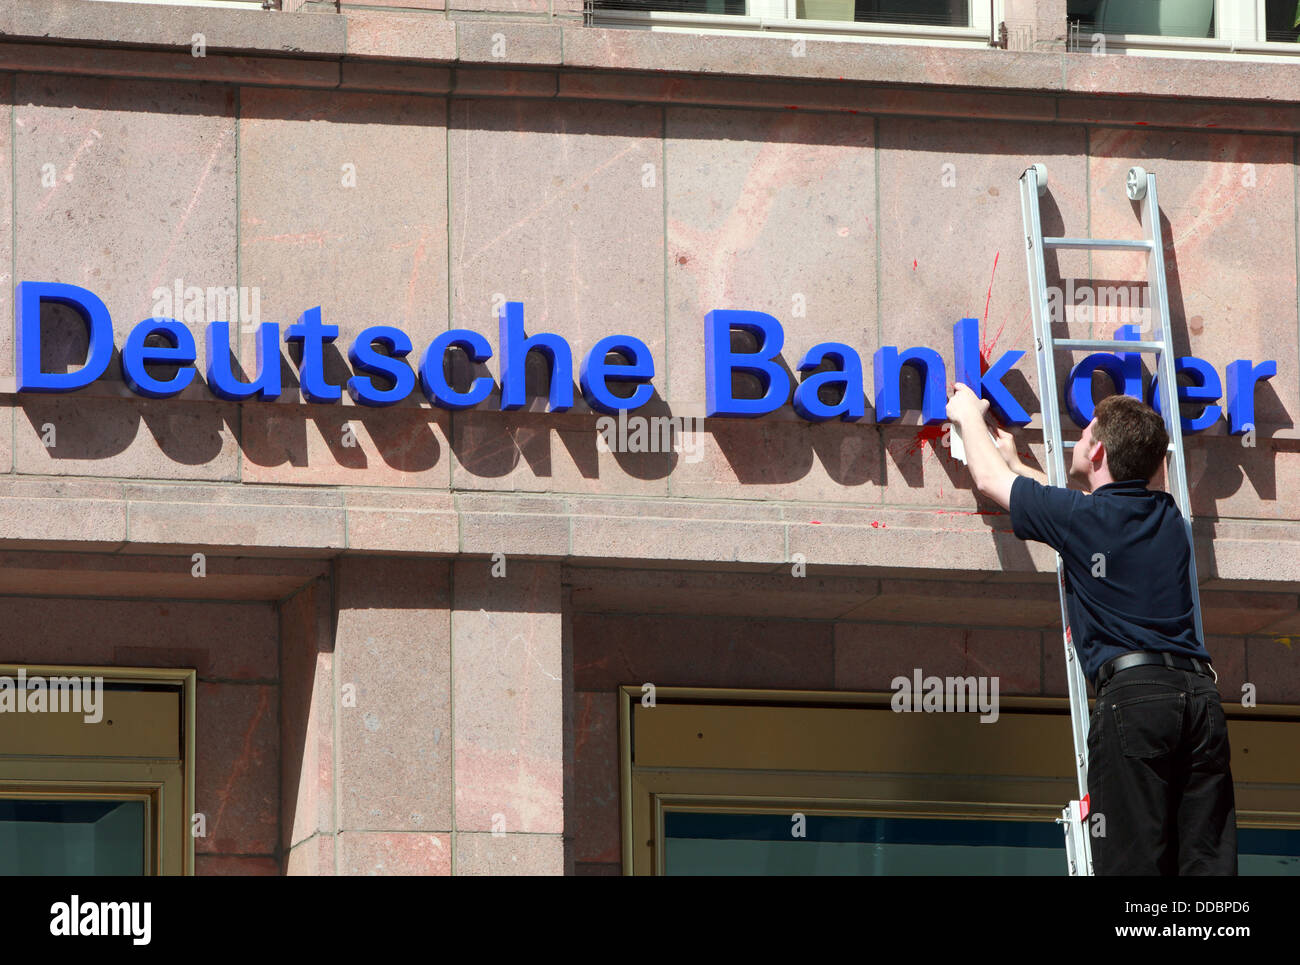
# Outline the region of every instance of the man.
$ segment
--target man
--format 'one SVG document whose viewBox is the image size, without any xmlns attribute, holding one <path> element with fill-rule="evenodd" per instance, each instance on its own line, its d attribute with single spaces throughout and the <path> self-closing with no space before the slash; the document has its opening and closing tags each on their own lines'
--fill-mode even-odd
<svg viewBox="0 0 1300 965">
<path fill-rule="evenodd" d="M 988 404 L 964 385 L 957 384 L 946 408 L 949 419 L 959 427 L 976 488 L 1009 511 L 1015 536 L 1052 545 L 1063 557 L 1069 619 L 1076 652 L 1097 697 L 1090 719 L 1088 782 L 1093 859 L 1095 874 L 1235 875 L 1237 859 L 1235 807 L 1226 724 L 1208 652 L 1196 637 L 1189 577 L 1190 550 L 1182 518 L 1171 495 L 1148 486 L 1163 473 L 1168 437 L 1161 416 L 1138 400 L 1121 394 L 1103 399 L 1072 452 L 1069 474 L 1090 492 L 1044 485 L 1045 477 L 1020 463 L 1011 435 L 1000 428 L 996 447 L 985 428 Z"/>
</svg>

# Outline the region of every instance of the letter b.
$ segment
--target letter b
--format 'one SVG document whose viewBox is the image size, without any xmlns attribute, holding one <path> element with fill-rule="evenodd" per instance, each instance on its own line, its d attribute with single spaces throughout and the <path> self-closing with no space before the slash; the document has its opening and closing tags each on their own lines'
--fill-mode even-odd
<svg viewBox="0 0 1300 965">
<path fill-rule="evenodd" d="M 787 401 L 790 389 L 789 377 L 784 369 L 772 361 L 780 353 L 784 340 L 783 330 L 777 318 L 763 312 L 739 310 L 712 310 L 705 317 L 706 390 L 706 416 L 733 416 L 756 417 L 778 409 Z M 732 373 L 737 370 L 753 374 L 759 379 L 764 394 L 758 399 L 736 399 L 732 393 Z M 732 328 L 748 332 L 758 340 L 757 350 L 752 353 L 736 352 L 731 349 L 730 335 Z"/>
</svg>

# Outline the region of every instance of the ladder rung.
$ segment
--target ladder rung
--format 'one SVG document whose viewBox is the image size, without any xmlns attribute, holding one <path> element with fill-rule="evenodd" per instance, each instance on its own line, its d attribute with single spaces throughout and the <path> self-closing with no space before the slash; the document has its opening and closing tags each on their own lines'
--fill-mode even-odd
<svg viewBox="0 0 1300 965">
<path fill-rule="evenodd" d="M 1152 245 L 1150 241 L 1138 239 L 1100 239 L 1053 237 L 1043 237 L 1044 248 L 1055 249 L 1114 250 L 1150 250 Z"/>
<path fill-rule="evenodd" d="M 1053 339 L 1053 346 L 1057 349 L 1071 349 L 1118 352 L 1149 352 L 1158 353 L 1164 350 L 1163 342 L 1151 341 L 1135 341 L 1092 339 Z"/>
</svg>

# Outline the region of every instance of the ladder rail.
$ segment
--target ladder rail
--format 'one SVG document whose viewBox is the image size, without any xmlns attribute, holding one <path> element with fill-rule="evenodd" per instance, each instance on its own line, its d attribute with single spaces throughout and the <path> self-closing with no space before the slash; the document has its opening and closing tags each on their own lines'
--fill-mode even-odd
<svg viewBox="0 0 1300 965">
<path fill-rule="evenodd" d="M 1039 192 L 1038 169 L 1032 166 L 1020 176 L 1022 213 L 1027 234 L 1027 260 L 1040 395 L 1044 402 L 1041 407 L 1045 445 L 1045 460 L 1049 485 L 1067 485 L 1057 401 L 1059 397 L 1056 375 L 1054 341 L 1051 329 L 1052 319 L 1044 314 L 1048 305 L 1045 272 L 1044 248 L 1038 199 Z M 1087 796 L 1087 744 L 1089 724 L 1085 679 L 1073 645 L 1066 604 L 1064 564 L 1060 554 L 1055 553 L 1058 593 L 1071 713 L 1071 724 L 1079 798 L 1063 811 L 1070 874 L 1075 875 L 1092 875 L 1090 842 L 1086 830 L 1076 823 L 1082 821 L 1080 804 Z"/>
<path fill-rule="evenodd" d="M 1147 260 L 1149 289 L 1154 324 L 1160 325 L 1160 340 L 1164 347 L 1158 358 L 1158 382 L 1162 413 L 1170 441 L 1170 455 L 1167 468 L 1167 483 L 1182 517 L 1189 548 L 1189 580 L 1197 642 L 1203 645 L 1204 641 L 1191 507 L 1188 492 L 1176 369 L 1168 304 L 1168 295 L 1155 175 L 1148 172 L 1146 176 L 1146 192 L 1143 200 L 1142 221 L 1153 243 Z"/>
</svg>

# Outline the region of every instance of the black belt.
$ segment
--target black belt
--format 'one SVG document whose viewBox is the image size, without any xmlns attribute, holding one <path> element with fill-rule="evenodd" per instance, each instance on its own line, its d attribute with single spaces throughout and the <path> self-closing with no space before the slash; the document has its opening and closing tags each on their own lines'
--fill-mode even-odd
<svg viewBox="0 0 1300 965">
<path fill-rule="evenodd" d="M 1107 683 L 1110 678 L 1120 671 L 1144 665 L 1164 665 L 1172 668 L 1192 671 L 1216 679 L 1210 663 L 1199 659 L 1179 656 L 1166 652 L 1132 652 L 1113 658 L 1102 665 L 1098 672 L 1096 686 L 1098 690 Z"/>
</svg>

